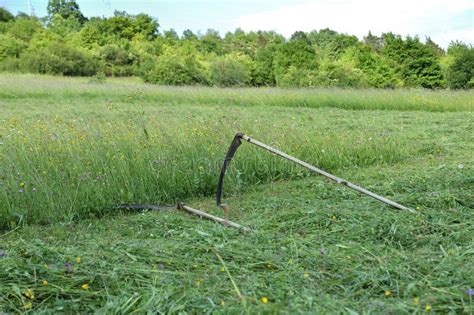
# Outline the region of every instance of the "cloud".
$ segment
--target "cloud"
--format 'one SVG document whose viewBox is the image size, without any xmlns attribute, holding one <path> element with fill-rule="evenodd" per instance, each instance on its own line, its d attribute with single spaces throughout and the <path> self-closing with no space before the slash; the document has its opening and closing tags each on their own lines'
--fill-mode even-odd
<svg viewBox="0 0 474 315">
<path fill-rule="evenodd" d="M 421 37 L 429 36 L 443 47 L 447 47 L 450 41 L 456 39 L 470 43 L 474 43 L 474 29 L 473 25 L 474 1 L 470 0 L 403 0 L 393 1 L 371 0 L 315 0 L 251 14 L 239 17 L 234 22 L 234 27 L 240 27 L 246 31 L 255 30 L 274 30 L 288 37 L 297 30 L 307 31 L 323 29 L 327 27 L 336 31 L 355 35 L 361 38 L 370 30 L 374 34 L 380 34 L 384 32 L 392 32 L 403 35 L 417 35 Z"/>
</svg>

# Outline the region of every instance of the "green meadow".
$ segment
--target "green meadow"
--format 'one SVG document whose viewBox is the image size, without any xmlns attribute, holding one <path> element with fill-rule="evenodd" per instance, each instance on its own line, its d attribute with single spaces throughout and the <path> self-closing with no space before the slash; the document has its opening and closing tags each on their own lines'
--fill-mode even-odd
<svg viewBox="0 0 474 315">
<path fill-rule="evenodd" d="M 318 88 L 314 89 L 178 87 L 146 85 L 135 79 L 95 79 L 1 74 L 0 87 L 0 313 L 206 313 L 317 313 L 374 314 L 473 313 L 474 263 L 474 91 L 391 90 Z M 118 210 L 117 205 L 125 203 L 171 204 L 179 201 L 222 217 L 213 200 L 221 164 L 232 138 L 239 131 L 334 174 L 416 210 L 416 214 L 400 211 L 336 184 L 248 144 L 241 145 L 226 176 L 224 201 L 230 205 L 230 219 L 255 230 L 243 233 L 179 211 L 159 212 Z"/>
</svg>

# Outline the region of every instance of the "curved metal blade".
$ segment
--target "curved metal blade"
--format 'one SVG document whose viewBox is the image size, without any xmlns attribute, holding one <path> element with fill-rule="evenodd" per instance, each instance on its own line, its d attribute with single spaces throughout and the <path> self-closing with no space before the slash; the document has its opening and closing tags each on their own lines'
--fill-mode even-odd
<svg viewBox="0 0 474 315">
<path fill-rule="evenodd" d="M 243 133 L 237 133 L 234 138 L 228 150 L 223 163 L 220 174 L 217 187 L 216 198 L 216 202 L 217 206 L 221 206 L 222 189 L 224 178 L 226 171 L 227 167 L 230 163 L 237 150 L 241 144 L 241 138 L 242 140 Z"/>
</svg>

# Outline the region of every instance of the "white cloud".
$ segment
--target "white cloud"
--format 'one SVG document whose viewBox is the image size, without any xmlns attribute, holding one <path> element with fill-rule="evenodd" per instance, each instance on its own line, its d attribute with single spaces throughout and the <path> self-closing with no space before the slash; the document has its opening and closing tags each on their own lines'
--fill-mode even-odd
<svg viewBox="0 0 474 315">
<path fill-rule="evenodd" d="M 274 30 L 288 37 L 295 31 L 300 30 L 305 31 L 318 30 L 327 27 L 336 31 L 355 35 L 361 38 L 370 30 L 374 34 L 380 34 L 384 32 L 392 32 L 403 35 L 418 35 L 422 38 L 428 36 L 445 48 L 453 38 L 474 44 L 474 28 L 473 23 L 474 1 L 470 0 L 403 0 L 393 1 L 371 0 L 316 0 L 243 16 L 234 21 L 234 27 L 240 27 L 246 31 L 255 30 Z"/>
</svg>

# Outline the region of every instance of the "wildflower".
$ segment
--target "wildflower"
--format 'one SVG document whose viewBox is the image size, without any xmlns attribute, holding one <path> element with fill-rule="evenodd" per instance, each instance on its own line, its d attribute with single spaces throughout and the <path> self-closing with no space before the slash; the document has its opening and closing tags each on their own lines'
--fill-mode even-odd
<svg viewBox="0 0 474 315">
<path fill-rule="evenodd" d="M 226 303 L 222 300 L 220 303 L 221 306 L 224 306 L 225 304 Z"/>
<path fill-rule="evenodd" d="M 32 289 L 27 289 L 24 294 L 26 297 L 32 300 L 36 297 L 35 296 L 34 293 Z"/>
<path fill-rule="evenodd" d="M 22 188 L 26 187 L 25 186 L 25 183 L 24 182 L 20 182 L 19 186 Z"/>
<path fill-rule="evenodd" d="M 392 296 L 392 292 L 388 290 L 387 289 L 384 293 L 384 296 L 387 297 L 391 297 Z"/>
<path fill-rule="evenodd" d="M 326 250 L 323 248 L 321 248 L 320 251 L 320 255 L 322 256 L 326 255 Z"/>
<path fill-rule="evenodd" d="M 20 189 L 19 188 L 18 193 L 24 193 L 24 189 Z"/>
<path fill-rule="evenodd" d="M 416 209 L 418 211 L 420 211 L 421 207 L 420 209 L 420 206 L 417 206 Z"/>
<path fill-rule="evenodd" d="M 6 255 L 6 251 L 2 250 L 0 250 L 0 258 L 6 257 L 7 253 Z"/>
<path fill-rule="evenodd" d="M 227 271 L 226 270 L 225 267 L 221 267 L 220 271 L 223 272 Z"/>
<path fill-rule="evenodd" d="M 25 304 L 24 304 L 23 308 L 26 310 L 28 310 L 32 309 L 32 304 L 33 303 L 29 302 Z"/>
<path fill-rule="evenodd" d="M 76 263 L 80 263 L 81 261 L 81 259 L 82 258 L 78 257 L 75 259 Z"/>
<path fill-rule="evenodd" d="M 463 169 L 464 168 L 464 164 L 460 163 L 459 165 L 458 163 L 458 167 L 459 169 Z"/>
<path fill-rule="evenodd" d="M 89 289 L 90 287 L 88 283 L 85 283 L 81 285 L 81 288 L 85 290 Z"/>
<path fill-rule="evenodd" d="M 201 286 L 203 283 L 203 279 L 198 279 L 196 282 L 196 286 Z"/>
<path fill-rule="evenodd" d="M 413 300 L 413 304 L 417 306 L 418 305 L 420 304 L 420 299 L 417 297 L 416 296 Z"/>
<path fill-rule="evenodd" d="M 309 278 L 309 276 L 310 276 L 308 272 L 306 272 L 303 274 L 304 278 Z"/>
<path fill-rule="evenodd" d="M 425 309 L 426 312 L 430 312 L 431 310 L 432 309 L 430 304 L 426 304 Z"/>
<path fill-rule="evenodd" d="M 46 286 L 50 283 L 46 280 L 43 280 L 42 283 L 45 287 Z"/>
<path fill-rule="evenodd" d="M 263 304 L 267 304 L 268 302 L 268 298 L 267 297 L 263 297 L 260 299 Z"/>
<path fill-rule="evenodd" d="M 470 288 L 469 287 L 466 291 L 466 294 L 471 297 L 472 296 L 474 295 L 474 289 Z"/>
<path fill-rule="evenodd" d="M 64 267 L 68 269 L 72 267 L 72 263 L 68 262 L 65 262 L 64 265 Z"/>
</svg>

